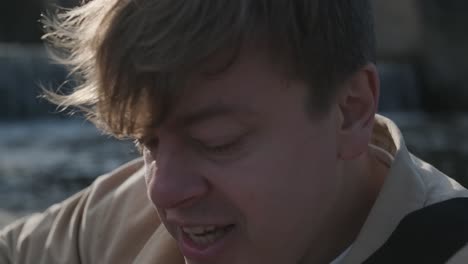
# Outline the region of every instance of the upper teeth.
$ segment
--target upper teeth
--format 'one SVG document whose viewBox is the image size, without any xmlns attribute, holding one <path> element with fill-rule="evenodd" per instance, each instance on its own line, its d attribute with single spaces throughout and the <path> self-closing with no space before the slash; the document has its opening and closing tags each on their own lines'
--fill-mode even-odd
<svg viewBox="0 0 468 264">
<path fill-rule="evenodd" d="M 214 231 L 216 228 L 216 226 L 197 226 L 195 227 L 182 227 L 182 230 L 187 233 L 192 234 L 202 234 Z"/>
<path fill-rule="evenodd" d="M 192 242 L 198 245 L 202 246 L 206 246 L 215 242 L 224 236 L 228 231 L 227 227 L 205 226 L 198 226 L 194 227 L 181 227 L 182 230 Z"/>
</svg>

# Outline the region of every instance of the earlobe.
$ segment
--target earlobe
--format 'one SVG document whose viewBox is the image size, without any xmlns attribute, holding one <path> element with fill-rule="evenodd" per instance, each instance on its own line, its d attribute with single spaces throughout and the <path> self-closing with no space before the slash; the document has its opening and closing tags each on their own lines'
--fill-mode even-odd
<svg viewBox="0 0 468 264">
<path fill-rule="evenodd" d="M 345 82 L 338 100 L 340 115 L 341 115 L 339 127 L 339 141 L 338 148 L 339 158 L 346 160 L 353 159 L 361 155 L 367 148 L 370 141 L 374 121 L 374 117 L 377 110 L 379 89 L 379 83 L 377 70 L 374 64 L 368 64 L 355 73 Z"/>
</svg>

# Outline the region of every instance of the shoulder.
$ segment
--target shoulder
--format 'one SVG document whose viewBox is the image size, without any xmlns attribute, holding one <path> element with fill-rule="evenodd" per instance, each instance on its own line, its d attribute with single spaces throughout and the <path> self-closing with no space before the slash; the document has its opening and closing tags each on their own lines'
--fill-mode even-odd
<svg viewBox="0 0 468 264">
<path fill-rule="evenodd" d="M 15 263 L 131 263 L 161 223 L 146 194 L 143 161 L 135 160 L 105 175 L 98 177 L 92 185 L 60 203 L 54 205 L 45 211 L 19 220 L 0 231 L 0 259 L 9 259 Z"/>
<path fill-rule="evenodd" d="M 144 177 L 144 165 L 141 158 L 128 163 L 113 171 L 97 179 L 90 188 L 89 195 L 84 210 L 81 226 L 81 233 L 80 244 L 91 263 L 114 263 L 126 260 L 130 262 L 139 252 L 161 223 L 158 216 L 147 195 Z"/>
<path fill-rule="evenodd" d="M 456 181 L 443 173 L 436 168 L 430 164 L 424 161 L 413 155 L 410 155 L 410 161 L 412 164 L 413 173 L 419 178 L 421 183 L 423 186 L 425 194 L 425 199 L 424 206 L 426 206 L 459 197 L 468 197 L 468 190 Z"/>
<path fill-rule="evenodd" d="M 448 264 L 464 264 L 468 263 L 468 245 L 466 245 L 461 249 L 452 257 L 451 257 L 447 263 Z"/>
<path fill-rule="evenodd" d="M 468 198 L 456 198 L 439 202 L 415 211 L 405 216 L 391 235 L 389 239 L 365 262 L 366 264 L 377 263 L 401 263 L 406 261 L 409 263 L 445 263 L 452 258 L 457 258 L 454 261 L 464 258 L 465 262 L 452 262 L 455 263 L 466 263 L 468 253 L 466 248 L 464 248 L 468 241 Z"/>
</svg>

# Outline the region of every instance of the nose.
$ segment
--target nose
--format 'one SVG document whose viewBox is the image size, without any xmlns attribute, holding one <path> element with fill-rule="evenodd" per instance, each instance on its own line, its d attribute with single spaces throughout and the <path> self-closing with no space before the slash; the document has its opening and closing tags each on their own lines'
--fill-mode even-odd
<svg viewBox="0 0 468 264">
<path fill-rule="evenodd" d="M 168 209 L 188 206 L 199 200 L 207 194 L 209 187 L 207 182 L 200 172 L 195 169 L 198 166 L 192 166 L 192 162 L 190 156 L 178 147 L 169 145 L 159 144 L 157 151 L 157 155 L 155 155 L 155 162 L 146 165 L 147 175 L 148 192 L 152 202 L 157 207 L 161 209 Z"/>
</svg>

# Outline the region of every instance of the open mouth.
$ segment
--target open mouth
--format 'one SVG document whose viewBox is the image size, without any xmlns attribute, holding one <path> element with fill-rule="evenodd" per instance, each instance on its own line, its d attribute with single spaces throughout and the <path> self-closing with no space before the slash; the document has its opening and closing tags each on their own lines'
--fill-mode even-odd
<svg viewBox="0 0 468 264">
<path fill-rule="evenodd" d="M 186 238 L 187 238 L 195 245 L 199 247 L 207 247 L 221 239 L 232 230 L 236 226 L 233 224 L 229 225 L 223 226 L 203 226 L 185 227 L 181 227 L 182 232 Z"/>
</svg>

